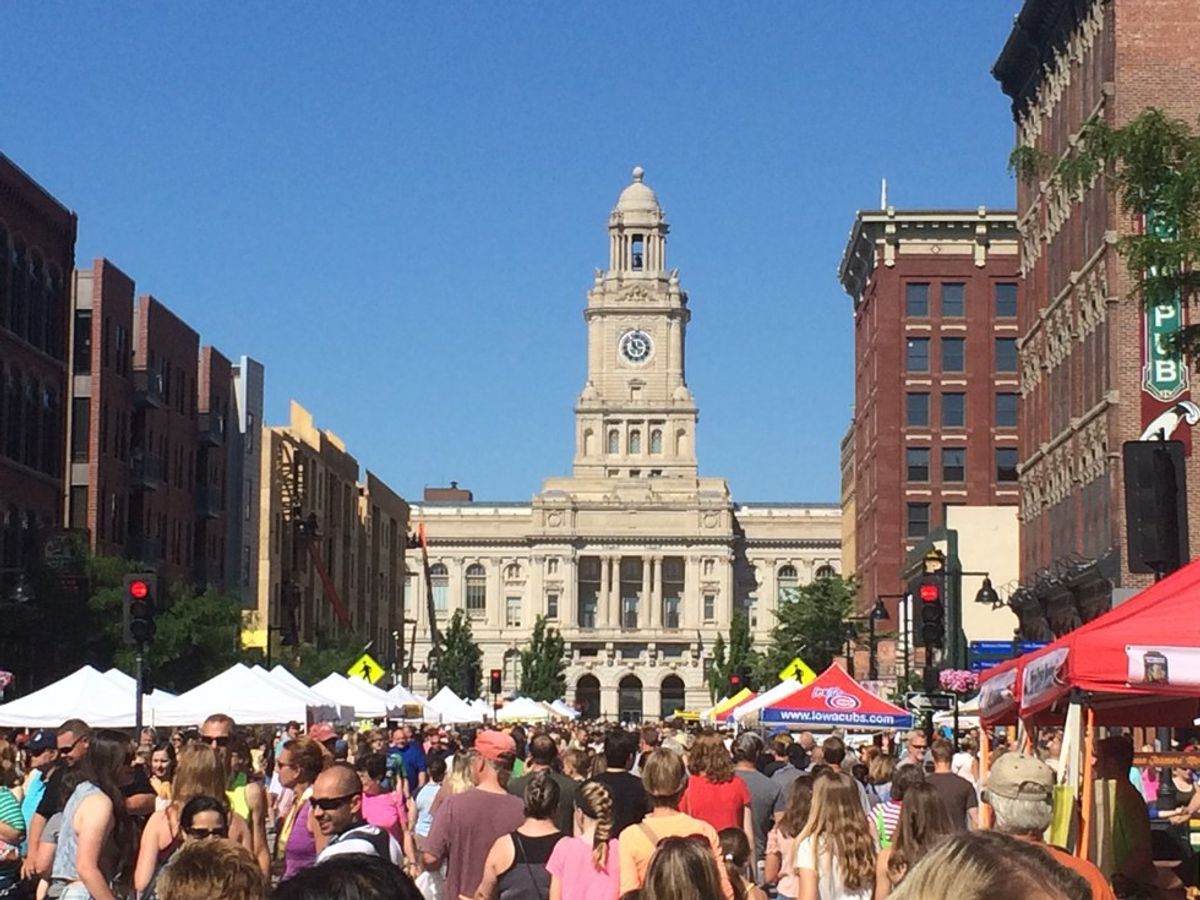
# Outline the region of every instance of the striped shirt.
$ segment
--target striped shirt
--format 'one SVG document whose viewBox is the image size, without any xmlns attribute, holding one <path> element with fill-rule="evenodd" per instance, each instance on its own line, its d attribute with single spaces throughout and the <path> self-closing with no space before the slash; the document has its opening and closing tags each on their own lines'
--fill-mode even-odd
<svg viewBox="0 0 1200 900">
<path fill-rule="evenodd" d="M 889 846 L 894 835 L 900 817 L 901 805 L 899 801 L 889 800 L 878 804 L 872 810 L 870 816 L 871 830 L 876 843 L 881 849 Z"/>
<path fill-rule="evenodd" d="M 5 787 L 0 787 L 0 822 L 11 828 L 23 837 L 25 832 L 25 823 L 20 803 L 10 789 Z M 19 852 L 12 862 L 6 863 L 0 863 L 0 872 L 9 872 L 20 869 Z M 0 839 L 0 852 L 3 852 L 14 846 Z M 15 845 L 18 849 L 21 842 L 19 839 Z"/>
</svg>

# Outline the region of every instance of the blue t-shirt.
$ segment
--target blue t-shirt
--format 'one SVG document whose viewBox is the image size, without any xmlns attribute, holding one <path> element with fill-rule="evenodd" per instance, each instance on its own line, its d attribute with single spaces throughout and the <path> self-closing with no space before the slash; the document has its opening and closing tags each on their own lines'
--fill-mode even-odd
<svg viewBox="0 0 1200 900">
<path fill-rule="evenodd" d="M 21 803 L 21 811 L 25 825 L 25 834 L 28 835 L 31 821 L 44 794 L 46 786 L 44 775 L 32 779 L 27 788 L 26 793 Z M 22 855 L 27 854 L 27 843 L 22 841 Z"/>
<path fill-rule="evenodd" d="M 424 751 L 419 741 L 412 741 L 398 752 L 404 764 L 404 773 L 408 781 L 410 793 L 415 795 L 419 787 L 418 780 L 419 773 L 427 772 L 427 764 Z"/>
</svg>

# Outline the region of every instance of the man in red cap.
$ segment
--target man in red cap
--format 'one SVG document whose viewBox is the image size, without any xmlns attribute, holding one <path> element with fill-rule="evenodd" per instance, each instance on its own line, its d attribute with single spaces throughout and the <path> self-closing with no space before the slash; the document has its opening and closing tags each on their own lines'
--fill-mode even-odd
<svg viewBox="0 0 1200 900">
<path fill-rule="evenodd" d="M 445 862 L 447 866 L 445 896 L 450 898 L 473 897 L 483 877 L 484 866 L 489 850 L 496 839 L 517 829 L 524 822 L 523 801 L 507 793 L 500 781 L 499 771 L 510 769 L 515 755 L 515 743 L 509 735 L 492 729 L 478 732 L 471 755 L 471 769 L 474 787 L 462 793 L 445 798 L 433 815 L 432 827 L 422 846 L 423 863 L 427 869 L 436 870 Z"/>
</svg>

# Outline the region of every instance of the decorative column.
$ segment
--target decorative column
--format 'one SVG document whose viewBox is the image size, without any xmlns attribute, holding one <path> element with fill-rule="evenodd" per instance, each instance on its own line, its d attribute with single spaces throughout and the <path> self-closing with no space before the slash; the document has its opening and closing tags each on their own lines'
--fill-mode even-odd
<svg viewBox="0 0 1200 900">
<path fill-rule="evenodd" d="M 653 556 L 654 568 L 652 583 L 652 602 L 659 624 L 665 627 L 666 621 L 663 606 L 663 555 Z"/>
<path fill-rule="evenodd" d="M 597 600 L 597 618 L 596 627 L 607 627 L 611 624 L 610 611 L 610 558 L 603 555 L 600 559 L 600 591 Z"/>
<path fill-rule="evenodd" d="M 652 586 L 653 582 L 652 573 L 655 558 L 648 556 L 642 556 L 642 578 L 641 599 L 639 605 L 639 627 L 645 627 L 653 629 L 658 627 L 658 613 L 654 601 Z M 642 609 L 646 609 L 645 617 L 642 616 Z"/>
</svg>

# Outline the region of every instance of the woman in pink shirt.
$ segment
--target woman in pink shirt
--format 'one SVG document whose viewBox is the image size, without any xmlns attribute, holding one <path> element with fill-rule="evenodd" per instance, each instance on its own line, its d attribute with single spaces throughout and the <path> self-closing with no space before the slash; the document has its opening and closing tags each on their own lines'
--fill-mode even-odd
<svg viewBox="0 0 1200 900">
<path fill-rule="evenodd" d="M 387 759 L 382 753 L 371 753 L 359 759 L 355 764 L 363 786 L 362 810 L 364 819 L 369 823 L 387 831 L 404 847 L 409 821 L 407 801 L 402 788 L 389 792 L 382 789 L 381 782 L 387 772 Z M 406 785 L 405 779 L 400 779 L 401 785 Z"/>
<path fill-rule="evenodd" d="M 618 842 L 612 834 L 613 820 L 613 799 L 608 787 L 600 782 L 583 783 L 576 794 L 575 836 L 562 839 L 556 844 L 546 865 L 551 877 L 549 900 L 580 897 L 590 900 L 616 900 L 619 893 L 619 865 Z"/>
</svg>

